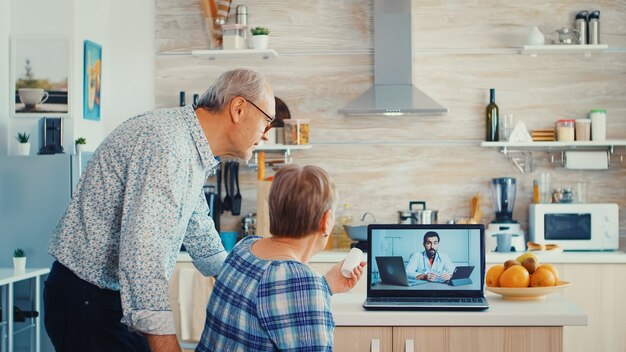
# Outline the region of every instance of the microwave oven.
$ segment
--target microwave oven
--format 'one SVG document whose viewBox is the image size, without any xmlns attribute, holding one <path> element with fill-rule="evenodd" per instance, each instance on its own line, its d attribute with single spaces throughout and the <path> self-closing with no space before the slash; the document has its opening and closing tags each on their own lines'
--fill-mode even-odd
<svg viewBox="0 0 626 352">
<path fill-rule="evenodd" d="M 616 250 L 619 246 L 619 225 L 618 204 L 613 204 L 554 203 L 550 204 L 530 204 L 529 209 L 529 241 L 544 244 L 557 244 L 565 250 Z"/>
</svg>

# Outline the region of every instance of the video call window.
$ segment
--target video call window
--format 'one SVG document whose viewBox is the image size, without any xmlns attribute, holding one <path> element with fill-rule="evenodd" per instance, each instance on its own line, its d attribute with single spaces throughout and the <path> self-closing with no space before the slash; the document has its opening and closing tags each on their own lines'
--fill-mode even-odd
<svg viewBox="0 0 626 352">
<path fill-rule="evenodd" d="M 439 229 L 435 230 L 395 229 L 374 229 L 372 233 L 371 256 L 371 290 L 378 290 L 480 290 L 482 269 L 481 267 L 481 252 L 480 229 Z M 429 233 L 424 244 L 425 234 Z"/>
</svg>

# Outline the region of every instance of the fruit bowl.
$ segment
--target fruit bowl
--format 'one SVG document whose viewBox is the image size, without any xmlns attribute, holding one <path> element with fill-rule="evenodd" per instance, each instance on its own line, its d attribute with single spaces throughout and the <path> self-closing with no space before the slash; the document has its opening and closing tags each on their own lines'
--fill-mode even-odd
<svg viewBox="0 0 626 352">
<path fill-rule="evenodd" d="M 571 285 L 571 283 L 566 281 L 558 281 L 557 286 L 533 287 L 514 288 L 500 287 L 485 287 L 489 291 L 501 295 L 506 300 L 530 300 L 543 299 L 546 295 L 561 291 L 563 289 Z"/>
</svg>

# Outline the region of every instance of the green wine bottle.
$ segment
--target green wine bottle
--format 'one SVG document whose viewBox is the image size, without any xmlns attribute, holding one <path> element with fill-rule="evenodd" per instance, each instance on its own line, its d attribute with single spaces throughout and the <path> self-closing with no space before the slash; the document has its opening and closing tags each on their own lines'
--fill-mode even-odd
<svg viewBox="0 0 626 352">
<path fill-rule="evenodd" d="M 486 141 L 499 141 L 499 109 L 495 102 L 495 89 L 491 87 L 490 92 L 490 102 L 486 108 Z"/>
</svg>

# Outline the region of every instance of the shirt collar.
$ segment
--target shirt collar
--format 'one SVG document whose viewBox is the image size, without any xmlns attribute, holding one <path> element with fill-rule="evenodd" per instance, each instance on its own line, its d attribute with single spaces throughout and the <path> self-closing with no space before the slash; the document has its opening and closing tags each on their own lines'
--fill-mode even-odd
<svg viewBox="0 0 626 352">
<path fill-rule="evenodd" d="M 219 161 L 214 156 L 204 133 L 200 125 L 198 118 L 195 113 L 193 106 L 187 105 L 182 108 L 182 115 L 188 127 L 204 168 L 211 170 L 217 167 Z"/>
</svg>

